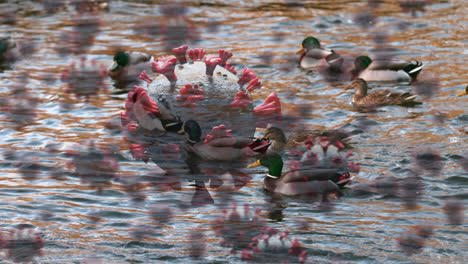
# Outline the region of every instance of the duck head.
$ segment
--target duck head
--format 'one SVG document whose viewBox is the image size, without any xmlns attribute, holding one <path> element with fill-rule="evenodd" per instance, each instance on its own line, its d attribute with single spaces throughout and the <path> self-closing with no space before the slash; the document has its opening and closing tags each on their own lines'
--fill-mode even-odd
<svg viewBox="0 0 468 264">
<path fill-rule="evenodd" d="M 0 39 L 0 54 L 5 52 L 9 49 L 13 48 L 17 45 L 16 44 L 10 37 L 8 37 Z"/>
<path fill-rule="evenodd" d="M 181 130 L 178 131 L 179 134 L 185 134 L 186 136 L 186 140 L 190 143 L 194 144 L 200 142 L 202 133 L 200 125 L 195 121 L 193 120 L 188 120 L 184 122 L 184 123 Z"/>
<path fill-rule="evenodd" d="M 354 68 L 351 72 L 353 76 L 353 78 L 357 78 L 361 72 L 367 68 L 372 62 L 371 58 L 365 55 L 357 56 L 354 62 Z"/>
<path fill-rule="evenodd" d="M 468 94 L 468 84 L 463 91 L 457 95 L 458 97 L 463 96 Z"/>
<path fill-rule="evenodd" d="M 367 92 L 368 88 L 367 83 L 364 79 L 360 78 L 353 80 L 350 86 L 346 87 L 345 90 L 355 89 L 356 91 L 356 92 L 354 96 L 356 99 L 361 98 L 367 95 Z"/>
<path fill-rule="evenodd" d="M 283 166 L 283 162 L 281 157 L 278 153 L 274 152 L 270 152 L 266 154 L 260 159 L 254 163 L 248 165 L 248 169 L 249 168 L 260 166 L 263 166 L 267 167 L 269 171 L 267 176 L 271 178 L 278 179 L 281 177 Z"/>
<path fill-rule="evenodd" d="M 127 53 L 122 51 L 118 51 L 113 58 L 114 62 L 109 69 L 109 71 L 114 72 L 118 70 L 119 69 L 126 67 L 128 64 L 130 59 L 128 54 Z"/>
<path fill-rule="evenodd" d="M 298 49 L 296 53 L 299 54 L 304 55 L 308 51 L 312 49 L 318 48 L 322 48 L 321 47 L 319 40 L 314 37 L 310 37 L 312 36 L 305 38 L 302 43 L 300 48 Z"/>
<path fill-rule="evenodd" d="M 272 144 L 271 148 L 275 151 L 281 151 L 285 146 L 287 144 L 287 140 L 285 135 L 281 128 L 273 127 L 268 127 L 266 131 L 263 138 L 268 140 L 272 140 L 274 141 Z"/>
</svg>

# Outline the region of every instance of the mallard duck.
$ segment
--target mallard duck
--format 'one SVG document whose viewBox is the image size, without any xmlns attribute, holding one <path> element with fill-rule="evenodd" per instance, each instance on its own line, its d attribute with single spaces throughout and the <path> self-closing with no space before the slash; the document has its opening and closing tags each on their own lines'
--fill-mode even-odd
<svg viewBox="0 0 468 264">
<path fill-rule="evenodd" d="M 363 55 L 356 58 L 354 64 L 354 68 L 351 72 L 354 79 L 359 78 L 363 79 L 367 81 L 378 81 L 401 82 L 407 82 L 409 83 L 415 80 L 423 67 L 422 63 L 418 61 L 411 62 L 407 61 L 383 59 L 379 59 L 373 60 L 367 56 Z"/>
<path fill-rule="evenodd" d="M 457 95 L 458 97 L 463 96 L 468 94 L 468 84 L 463 91 Z"/>
<path fill-rule="evenodd" d="M 261 152 L 266 149 L 268 142 L 259 146 L 255 144 L 258 140 L 247 137 L 234 137 L 229 135 L 231 131 L 226 131 L 224 126 L 220 126 L 213 128 L 213 133 L 212 137 L 208 137 L 203 143 L 201 140 L 202 133 L 200 125 L 195 120 L 188 120 L 184 122 L 183 129 L 179 132 L 180 134 L 184 133 L 186 135 L 187 149 L 190 152 L 195 154 L 205 161 L 224 161 L 237 162 L 243 160 L 244 158 L 256 156 Z M 251 146 L 256 145 L 256 148 Z"/>
<path fill-rule="evenodd" d="M 355 89 L 358 91 L 354 94 L 352 101 L 355 106 L 371 107 L 389 105 L 410 106 L 414 106 L 423 103 L 421 102 L 415 101 L 416 96 L 408 92 L 402 93 L 395 92 L 390 90 L 377 90 L 370 93 L 367 92 L 368 90 L 367 82 L 361 78 L 353 80 L 353 82 L 344 90 Z"/>
<path fill-rule="evenodd" d="M 0 62 L 10 62 L 14 61 L 18 58 L 20 57 L 20 53 L 18 49 L 15 41 L 9 37 L 5 37 L 7 38 L 1 38 L 0 41 Z"/>
<path fill-rule="evenodd" d="M 327 137 L 334 143 L 342 144 L 341 141 L 351 136 L 343 131 L 337 130 L 331 130 L 321 131 L 317 130 L 309 131 L 303 131 L 303 133 L 295 135 L 287 139 L 282 129 L 277 127 L 270 127 L 265 131 L 263 139 L 272 140 L 272 143 L 269 149 L 276 152 L 280 152 L 283 150 L 288 150 L 300 144 L 305 142 L 308 138 Z"/>
<path fill-rule="evenodd" d="M 319 40 L 314 37 L 308 37 L 303 40 L 300 49 L 295 53 L 300 54 L 299 64 L 303 68 L 312 68 L 317 66 L 320 61 L 324 59 L 335 51 L 322 48 L 320 44 Z"/>
<path fill-rule="evenodd" d="M 113 64 L 109 68 L 108 73 L 111 77 L 120 81 L 126 81 L 130 82 L 132 81 L 136 81 L 141 73 L 146 70 L 151 72 L 151 64 L 153 61 L 153 57 L 150 55 L 142 52 L 132 51 L 130 52 L 118 51 L 115 55 L 113 59 Z"/>
<path fill-rule="evenodd" d="M 325 193 L 336 192 L 350 181 L 350 174 L 338 168 L 304 167 L 293 169 L 283 172 L 283 161 L 280 155 L 275 152 L 269 152 L 256 162 L 249 165 L 248 168 L 250 168 L 262 165 L 268 168 L 268 173 L 264 180 L 264 188 L 268 191 L 285 195 L 298 195 L 316 193 Z"/>
</svg>

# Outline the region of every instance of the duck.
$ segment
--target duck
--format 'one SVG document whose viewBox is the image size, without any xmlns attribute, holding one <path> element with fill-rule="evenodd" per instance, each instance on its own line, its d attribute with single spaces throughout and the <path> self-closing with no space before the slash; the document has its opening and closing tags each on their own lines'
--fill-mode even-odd
<svg viewBox="0 0 468 264">
<path fill-rule="evenodd" d="M 303 40 L 301 46 L 295 53 L 300 54 L 299 63 L 300 67 L 305 69 L 317 67 L 320 61 L 324 59 L 335 52 L 332 50 L 322 48 L 320 43 L 318 39 L 314 37 L 310 36 Z"/>
<path fill-rule="evenodd" d="M 18 49 L 16 42 L 10 37 L 5 37 L 7 38 L 0 38 L 0 62 L 12 62 L 19 58 L 21 55 Z"/>
<path fill-rule="evenodd" d="M 271 141 L 271 146 L 269 147 L 269 151 L 274 151 L 279 153 L 285 150 L 289 150 L 304 142 L 309 138 L 326 137 L 330 139 L 333 143 L 337 144 L 342 144 L 341 142 L 351 136 L 347 133 L 340 130 L 329 130 L 319 131 L 321 130 L 304 131 L 303 133 L 292 136 L 287 139 L 282 129 L 277 127 L 272 126 L 267 128 L 264 134 L 263 139 Z"/>
<path fill-rule="evenodd" d="M 276 152 L 268 152 L 254 163 L 248 165 L 248 168 L 263 166 L 268 168 L 268 173 L 264 179 L 264 188 L 268 191 L 288 196 L 292 196 L 309 194 L 326 193 L 338 192 L 342 188 L 351 180 L 350 174 L 338 168 L 314 167 L 305 167 L 296 168 L 283 172 L 283 161 L 281 155 Z"/>
<path fill-rule="evenodd" d="M 405 106 L 409 107 L 417 105 L 422 104 L 422 102 L 416 101 L 416 96 L 408 92 L 400 93 L 385 89 L 373 91 L 370 93 L 368 93 L 368 86 L 366 80 L 359 78 L 352 81 L 351 85 L 344 89 L 346 90 L 353 89 L 357 90 L 353 97 L 352 102 L 355 106 L 367 107 L 371 107 L 391 105 Z"/>
<path fill-rule="evenodd" d="M 235 137 L 230 135 L 230 131 L 225 129 L 226 128 L 222 125 L 214 127 L 211 135 L 207 135 L 206 140 L 202 142 L 202 131 L 200 125 L 194 120 L 188 120 L 184 122 L 183 127 L 179 132 L 179 134 L 185 134 L 186 138 L 186 148 L 188 152 L 194 154 L 205 161 L 213 161 L 240 162 L 249 157 L 253 157 L 257 156 L 268 148 L 269 142 L 249 137 Z"/>
<path fill-rule="evenodd" d="M 463 91 L 456 96 L 460 97 L 468 94 L 468 84 Z"/>
<path fill-rule="evenodd" d="M 144 71 L 151 71 L 151 63 L 155 60 L 152 56 L 146 53 L 135 51 L 126 52 L 124 51 L 118 51 L 113 58 L 113 64 L 109 67 L 108 71 L 108 75 L 113 78 L 121 82 L 132 82 L 138 80 L 139 75 Z"/>
<path fill-rule="evenodd" d="M 369 57 L 365 55 L 357 56 L 354 62 L 354 69 L 351 70 L 352 77 L 353 79 L 360 78 L 367 81 L 398 82 L 404 82 L 411 83 L 415 81 L 423 66 L 422 62 L 414 61 L 413 62 L 401 60 L 379 59 L 373 60 Z"/>
</svg>

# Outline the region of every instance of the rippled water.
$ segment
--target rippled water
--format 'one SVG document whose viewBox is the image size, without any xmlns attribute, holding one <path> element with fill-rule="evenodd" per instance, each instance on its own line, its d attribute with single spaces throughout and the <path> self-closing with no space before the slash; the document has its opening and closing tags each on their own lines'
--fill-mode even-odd
<svg viewBox="0 0 468 264">
<path fill-rule="evenodd" d="M 281 98 L 283 113 L 292 112 L 299 106 L 307 106 L 313 110 L 304 121 L 310 127 L 361 129 L 362 122 L 371 124 L 364 132 L 356 134 L 350 141 L 362 167 L 354 182 L 368 182 L 383 173 L 394 173 L 398 178 L 414 167 L 411 153 L 426 143 L 440 152 L 444 166 L 440 175 L 422 174 L 426 189 L 417 208 L 408 209 L 398 198 L 388 199 L 377 195 L 357 196 L 350 191 L 337 200 L 333 211 L 325 213 L 319 209 L 319 202 L 289 198 L 275 200 L 262 189 L 263 170 L 255 170 L 252 181 L 232 195 L 208 188 L 215 203 L 197 207 L 189 206 L 195 190 L 193 181 L 183 181 L 180 191 L 144 183 L 140 187 L 145 201 L 135 201 L 121 181 L 114 180 L 100 191 L 92 188 L 75 175 L 69 152 L 77 149 L 76 144 L 93 138 L 100 145 L 118 146 L 119 178 L 131 181 L 158 169 L 154 164 L 134 160 L 129 152 L 128 143 L 119 132 L 108 128 L 109 119 L 118 118 L 124 107 L 127 91 L 120 89 L 108 78 L 98 94 L 87 99 L 66 92 L 67 84 L 60 80 L 61 73 L 73 61 L 80 61 L 76 55 L 58 56 L 55 46 L 60 43 L 59 34 L 69 29 L 73 11 L 63 11 L 45 15 L 37 3 L 2 1 L 5 6 L 18 8 L 18 19 L 15 25 L 0 25 L 0 36 L 29 37 L 38 42 L 36 52 L 30 57 L 9 66 L 1 72 L 0 95 L 9 98 L 13 85 L 27 86 L 38 105 L 32 123 L 20 126 L 5 112 L 0 115 L 1 129 L 0 147 L 3 153 L 0 164 L 1 226 L 8 229 L 22 223 L 35 225 L 46 242 L 42 256 L 35 258 L 39 263 L 81 263 L 94 256 L 115 263 L 193 262 L 189 254 L 190 233 L 196 229 L 204 234 L 205 255 L 199 262 L 217 263 L 240 262 L 239 255 L 220 245 L 221 240 L 212 229 L 211 222 L 233 201 L 262 209 L 261 215 L 268 219 L 268 226 L 287 231 L 304 245 L 310 260 L 322 263 L 464 263 L 467 258 L 467 225 L 449 226 L 443 208 L 445 196 L 454 195 L 463 200 L 467 198 L 467 174 L 457 162 L 467 147 L 468 108 L 467 97 L 455 96 L 467 85 L 468 25 L 466 18 L 468 7 L 464 0 L 436 1 L 414 15 L 401 9 L 395 1 L 383 1 L 377 10 L 377 25 L 364 30 L 352 21 L 367 4 L 363 1 L 322 1 L 284 2 L 258 1 L 229 2 L 215 1 L 188 1 L 186 16 L 198 31 L 199 37 L 186 39 L 192 47 L 204 47 L 210 54 L 224 48 L 234 53 L 231 63 L 240 71 L 245 65 L 255 70 L 264 87 L 253 94 L 256 105 L 273 91 Z M 328 84 L 317 72 L 298 69 L 295 52 L 304 37 L 310 35 L 316 36 L 327 47 L 349 56 L 371 53 L 375 49 L 374 32 L 388 33 L 387 46 L 393 48 L 399 57 L 417 59 L 425 63 L 423 73 L 432 73 L 440 83 L 440 92 L 417 108 L 385 107 L 374 113 L 362 113 L 350 105 L 352 94 L 342 92 L 349 83 Z M 86 53 L 87 58 L 109 66 L 116 48 L 147 52 L 156 57 L 169 54 L 166 48 L 168 41 L 135 33 L 135 25 L 146 19 L 161 20 L 160 5 L 137 1 L 112 1 L 110 11 L 99 13 L 100 30 L 92 47 Z M 399 248 L 396 238 L 417 224 L 431 224 L 435 234 L 427 241 L 422 253 L 407 256 Z M 156 228 L 148 212 L 153 204 L 169 203 L 174 212 L 170 221 Z M 154 233 L 141 240 L 135 239 L 135 230 L 142 230 L 143 225 Z M 31 177 L 20 171 L 35 161 L 40 164 Z M 407 85 L 371 84 L 372 87 L 388 86 L 398 90 L 409 90 Z M 441 124 L 434 117 L 440 112 L 447 116 Z M 22 83 L 19 77 L 25 72 L 29 76 L 28 83 Z"/>
</svg>

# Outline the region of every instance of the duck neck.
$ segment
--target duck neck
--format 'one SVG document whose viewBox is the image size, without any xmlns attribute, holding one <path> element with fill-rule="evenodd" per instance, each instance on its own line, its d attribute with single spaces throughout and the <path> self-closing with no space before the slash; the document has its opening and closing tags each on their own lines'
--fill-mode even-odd
<svg viewBox="0 0 468 264">
<path fill-rule="evenodd" d="M 286 144 L 286 142 L 283 142 L 275 140 L 274 141 L 271 147 L 275 152 L 279 152 L 283 150 L 285 148 Z"/>
</svg>

